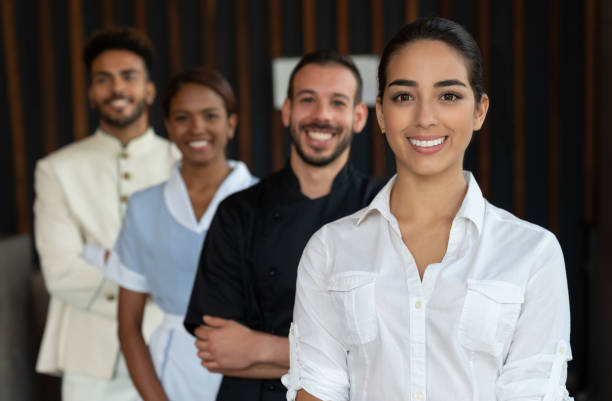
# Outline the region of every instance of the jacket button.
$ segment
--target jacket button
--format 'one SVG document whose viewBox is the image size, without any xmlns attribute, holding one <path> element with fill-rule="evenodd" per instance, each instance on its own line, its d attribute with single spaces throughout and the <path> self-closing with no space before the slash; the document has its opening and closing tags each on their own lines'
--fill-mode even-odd
<svg viewBox="0 0 612 401">
<path fill-rule="evenodd" d="M 271 384 L 266 388 L 270 391 L 275 391 L 276 389 L 276 385 L 272 384 Z"/>
<path fill-rule="evenodd" d="M 128 180 L 131 178 L 131 174 L 128 172 L 124 172 L 122 176 L 123 176 L 123 179 Z"/>
<path fill-rule="evenodd" d="M 120 153 L 120 157 L 124 159 L 125 159 L 129 158 L 129 154 L 125 151 L 123 151 Z"/>
<path fill-rule="evenodd" d="M 278 272 L 276 268 L 273 267 L 269 269 L 268 274 L 270 277 L 274 277 L 277 276 Z"/>
<path fill-rule="evenodd" d="M 274 221 L 277 222 L 279 222 L 280 218 L 281 217 L 279 212 L 274 212 L 273 216 L 272 216 Z"/>
<path fill-rule="evenodd" d="M 106 300 L 110 302 L 110 301 L 114 301 L 115 299 L 115 295 L 113 294 L 106 294 L 106 297 L 105 295 Z"/>
<path fill-rule="evenodd" d="M 122 203 L 127 203 L 129 198 L 127 195 L 122 195 L 120 199 Z"/>
</svg>

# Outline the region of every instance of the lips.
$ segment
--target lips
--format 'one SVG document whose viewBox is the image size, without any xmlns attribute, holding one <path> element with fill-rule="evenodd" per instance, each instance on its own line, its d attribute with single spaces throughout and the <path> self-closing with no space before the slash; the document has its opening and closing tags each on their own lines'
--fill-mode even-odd
<svg viewBox="0 0 612 401">
<path fill-rule="evenodd" d="M 415 146 L 426 148 L 430 148 L 441 144 L 446 141 L 447 137 L 439 137 L 439 138 L 427 140 L 424 139 L 408 138 L 411 143 Z"/>
<path fill-rule="evenodd" d="M 104 104 L 116 109 L 119 109 L 127 106 L 132 103 L 132 99 L 122 96 L 118 97 L 113 97 L 104 101 Z"/>
<path fill-rule="evenodd" d="M 310 141 L 316 145 L 322 145 L 329 141 L 336 135 L 340 132 L 338 127 L 327 124 L 309 124 L 301 127 L 302 132 L 304 132 L 307 137 Z"/>
<path fill-rule="evenodd" d="M 188 147 L 189 147 L 196 150 L 200 150 L 205 148 L 210 145 L 210 141 L 205 139 L 200 139 L 202 140 L 194 140 L 187 142 Z"/>
</svg>

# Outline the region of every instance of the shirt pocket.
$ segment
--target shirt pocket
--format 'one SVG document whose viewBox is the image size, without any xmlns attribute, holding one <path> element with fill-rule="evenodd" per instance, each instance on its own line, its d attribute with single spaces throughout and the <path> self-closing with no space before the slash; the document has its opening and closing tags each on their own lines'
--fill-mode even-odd
<svg viewBox="0 0 612 401">
<path fill-rule="evenodd" d="M 375 339 L 378 333 L 378 328 L 376 314 L 375 289 L 376 273 L 348 271 L 332 276 L 329 285 L 327 289 L 341 313 L 345 329 L 346 339 L 349 344 L 362 344 L 367 343 Z"/>
<path fill-rule="evenodd" d="M 499 358 L 514 332 L 516 324 L 524 298 L 524 292 L 522 288 L 516 285 L 506 282 L 490 280 L 477 280 L 469 279 L 467 291 L 459 323 L 459 341 L 466 349 L 488 353 Z"/>
</svg>

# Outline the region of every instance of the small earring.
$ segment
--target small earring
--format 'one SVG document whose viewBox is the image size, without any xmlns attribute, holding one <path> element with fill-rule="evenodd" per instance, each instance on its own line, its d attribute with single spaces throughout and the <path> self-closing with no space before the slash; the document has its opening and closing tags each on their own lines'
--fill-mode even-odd
<svg viewBox="0 0 612 401">
<path fill-rule="evenodd" d="M 385 135 L 386 132 L 384 128 L 381 128 L 381 131 L 382 135 Z"/>
</svg>

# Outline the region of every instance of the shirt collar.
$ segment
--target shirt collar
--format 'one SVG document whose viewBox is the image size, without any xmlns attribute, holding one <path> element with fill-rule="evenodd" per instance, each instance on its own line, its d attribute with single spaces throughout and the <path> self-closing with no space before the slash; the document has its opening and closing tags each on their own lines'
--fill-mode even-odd
<svg viewBox="0 0 612 401">
<path fill-rule="evenodd" d="M 211 223 L 219 203 L 225 198 L 233 193 L 246 188 L 255 182 L 256 180 L 250 173 L 246 165 L 241 161 L 228 160 L 231 171 L 217 190 L 204 214 L 198 222 L 196 219 L 195 214 L 189 197 L 188 192 L 180 171 L 181 163 L 177 163 L 173 169 L 164 189 L 164 198 L 169 211 L 176 221 L 188 229 L 199 234 L 207 230 Z"/>
<path fill-rule="evenodd" d="M 301 191 L 298 179 L 291 167 L 289 159 L 284 167 L 280 172 L 282 181 L 287 187 L 287 188 L 295 191 L 301 194 Z M 334 179 L 332 186 L 331 192 L 339 188 L 347 182 L 348 182 L 353 172 L 353 168 L 351 163 L 347 162 L 338 173 Z"/>
<path fill-rule="evenodd" d="M 461 206 L 455 218 L 464 218 L 473 222 L 477 229 L 479 234 L 481 233 L 485 209 L 485 202 L 480 189 L 472 173 L 464 170 L 463 175 L 468 185 L 467 191 Z M 398 175 L 396 173 L 388 182 L 367 207 L 360 212 L 354 215 L 355 225 L 359 225 L 364 220 L 375 211 L 379 212 L 384 218 L 392 222 L 397 221 L 392 215 L 390 209 L 390 194 Z"/>
<path fill-rule="evenodd" d="M 102 128 L 98 127 L 93 136 L 99 143 L 101 149 L 117 152 L 124 151 L 134 152 L 135 151 L 148 151 L 148 146 L 156 141 L 156 135 L 152 127 L 148 127 L 144 133 L 130 140 L 125 147 L 118 138 L 105 132 Z"/>
</svg>

